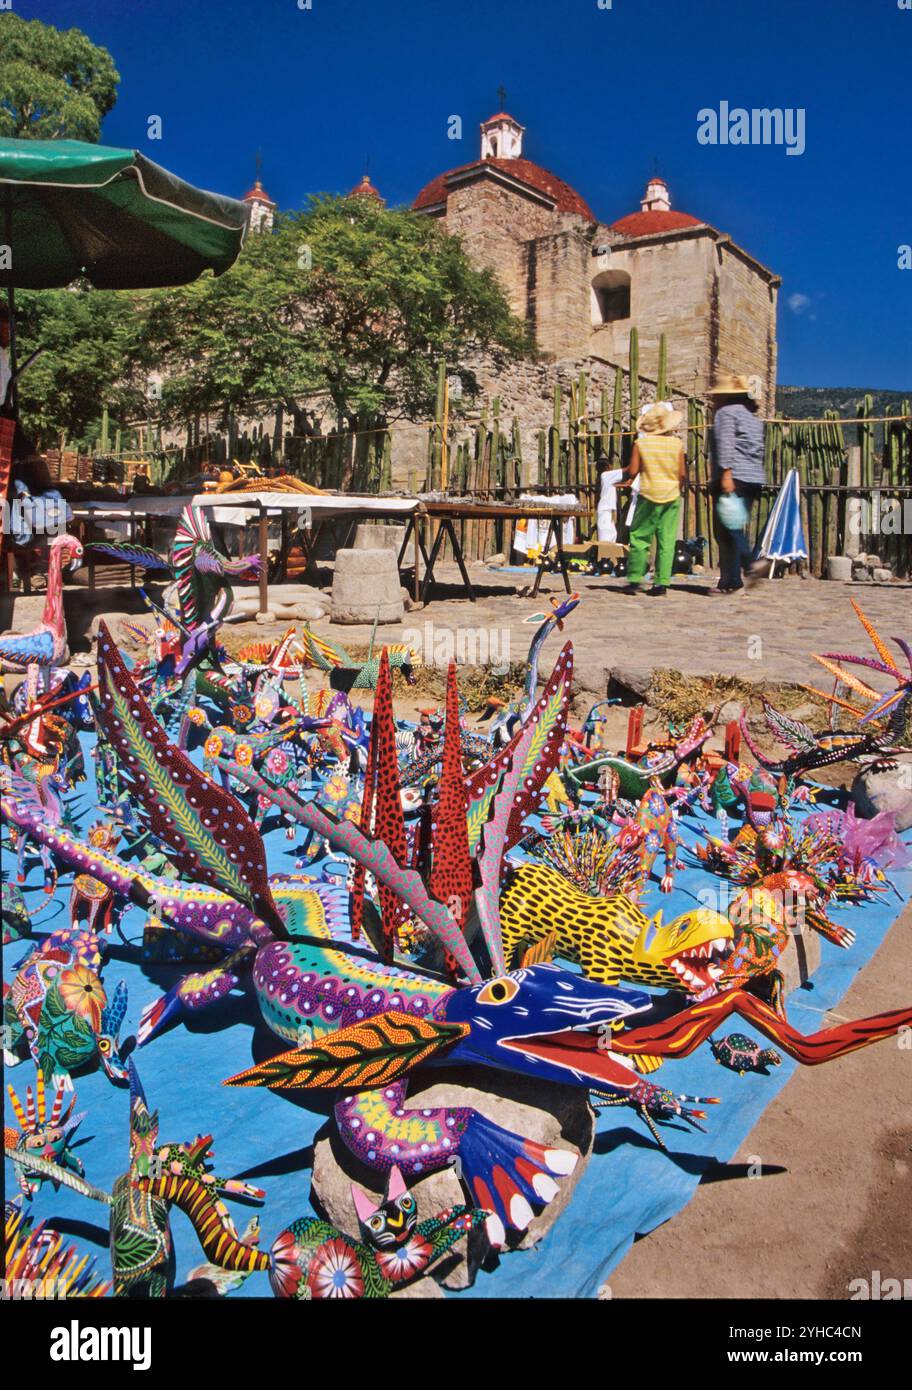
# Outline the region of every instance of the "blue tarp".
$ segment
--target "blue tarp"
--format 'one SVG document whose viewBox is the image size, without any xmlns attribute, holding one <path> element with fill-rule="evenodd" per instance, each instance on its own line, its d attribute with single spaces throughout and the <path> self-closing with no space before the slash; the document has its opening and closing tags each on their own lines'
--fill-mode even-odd
<svg viewBox="0 0 912 1390">
<path fill-rule="evenodd" d="M 662 1153 L 632 1111 L 623 1107 L 600 1112 L 595 1151 L 565 1212 L 537 1248 L 505 1254 L 494 1272 L 480 1274 L 474 1288 L 453 1297 L 593 1296 L 639 1233 L 649 1232 L 685 1206 L 712 1160 L 727 1162 L 795 1068 L 788 1058 L 769 1076 L 736 1076 L 715 1063 L 707 1047 L 687 1060 L 666 1064 L 657 1078 L 677 1092 L 720 1096 L 723 1104 L 709 1107 L 706 1135 L 682 1126 L 662 1127 L 669 1153 Z M 190 1140 L 198 1133 L 214 1133 L 215 1171 L 245 1178 L 267 1191 L 262 1207 L 229 1201 L 239 1231 L 258 1209 L 264 1249 L 291 1219 L 313 1213 L 309 1201 L 312 1145 L 331 1113 L 331 1099 L 259 1088 L 224 1089 L 222 1080 L 283 1047 L 259 1020 L 253 997 L 238 992 L 212 1010 L 159 1036 L 134 1054 L 149 1104 L 159 1110 L 161 1142 Z M 810 987 L 789 997 L 789 1018 L 804 1033 L 826 1026 L 822 1012 L 838 1003 L 856 974 L 877 949 L 901 906 L 894 894 L 884 900 L 832 913 L 838 920 L 850 919 L 859 939 L 849 952 L 822 943 L 823 961 Z M 128 1090 L 114 1087 L 100 1069 L 76 1077 L 77 1110 L 89 1112 L 78 1134 L 77 1150 L 91 1182 L 108 1190 L 128 1163 Z M 55 1194 L 47 1183 L 31 1204 L 36 1216 L 75 1239 L 84 1253 L 97 1253 L 100 1272 L 108 1273 L 106 1208 L 65 1189 Z M 140 1012 L 184 972 L 178 967 L 140 964 L 113 933 L 104 979 L 109 992 L 121 977 L 129 983 L 129 1004 L 122 1038 L 134 1032 Z M 652 914 L 661 908 L 667 920 L 692 906 L 701 890 L 720 888 L 720 881 L 697 868 L 680 871 L 673 894 L 662 895 L 655 884 L 644 905 Z M 205 1260 L 189 1221 L 177 1210 L 172 1217 L 178 1283 Z M 55 895 L 35 922 L 38 937 L 66 923 L 71 875 L 63 875 Z M 270 871 L 292 871 L 296 847 L 276 828 L 266 836 Z M 87 827 L 98 815 L 92 782 L 79 787 L 80 824 Z M 3 948 L 4 979 L 9 981 L 30 943 L 17 942 Z M 233 1297 L 269 1296 L 268 1277 L 256 1273 Z M 34 1067 L 28 1061 L 6 1074 L 20 1095 L 34 1079 Z M 125 935 L 139 945 L 145 915 L 131 908 L 124 918 Z M 33 913 L 47 901 L 39 885 L 25 894 Z M 912 874 L 893 876 L 904 897 L 912 895 Z M 698 821 L 690 818 L 683 825 L 685 840 L 694 843 Z M 7 1166 L 7 1193 L 12 1196 L 11 1171 Z M 37 868 L 29 883 L 40 885 Z M 5 855 L 4 872 L 14 869 Z"/>
</svg>

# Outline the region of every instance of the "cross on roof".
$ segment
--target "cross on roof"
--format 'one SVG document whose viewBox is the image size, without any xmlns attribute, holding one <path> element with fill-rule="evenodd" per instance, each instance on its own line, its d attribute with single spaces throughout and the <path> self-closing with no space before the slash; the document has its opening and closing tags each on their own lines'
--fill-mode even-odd
<svg viewBox="0 0 912 1390">
<path fill-rule="evenodd" d="M 505 88 L 502 85 L 497 88 L 497 93 L 499 104 L 499 110 L 505 110 L 507 92 Z"/>
</svg>

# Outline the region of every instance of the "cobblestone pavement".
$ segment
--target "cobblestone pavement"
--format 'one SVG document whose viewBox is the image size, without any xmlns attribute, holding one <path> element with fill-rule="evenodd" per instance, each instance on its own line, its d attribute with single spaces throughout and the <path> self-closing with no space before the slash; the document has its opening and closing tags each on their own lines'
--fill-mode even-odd
<svg viewBox="0 0 912 1390">
<path fill-rule="evenodd" d="M 729 599 L 709 597 L 716 576 L 703 574 L 686 579 L 678 577 L 666 596 L 624 595 L 624 580 L 571 577 L 583 601 L 564 626 L 565 635 L 573 641 L 578 682 L 582 688 L 603 694 L 611 670 L 645 674 L 656 666 L 676 668 L 689 675 L 732 674 L 756 682 L 809 682 L 819 670 L 808 654 L 827 651 L 868 652 L 871 646 L 849 602 L 854 597 L 885 637 L 909 635 L 912 606 L 912 583 L 844 584 L 789 576 L 756 584 L 750 591 Z M 561 576 L 546 575 L 538 598 L 521 597 L 515 589 L 525 581 L 516 574 L 500 576 L 478 564 L 469 570 L 478 595 L 474 604 L 462 598 L 454 566 L 439 567 L 444 582 L 430 604 L 406 614 L 405 623 L 377 629 L 383 640 L 392 641 L 418 633 L 424 650 L 446 652 L 448 644 L 469 664 L 502 660 L 506 645 L 511 661 L 525 658 L 532 629 L 523 620 L 550 607 L 550 598 L 564 595 Z M 324 620 L 313 624 L 314 630 L 332 635 L 342 645 L 365 644 L 370 638 L 370 626 L 341 627 Z M 559 642 L 555 633 L 547 650 Z"/>
</svg>

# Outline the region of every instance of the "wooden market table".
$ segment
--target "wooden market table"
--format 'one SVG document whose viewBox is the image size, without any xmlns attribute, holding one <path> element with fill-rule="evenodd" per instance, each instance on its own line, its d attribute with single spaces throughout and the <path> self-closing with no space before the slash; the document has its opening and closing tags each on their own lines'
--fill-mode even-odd
<svg viewBox="0 0 912 1390">
<path fill-rule="evenodd" d="M 212 526 L 257 524 L 259 554 L 268 556 L 268 519 L 279 516 L 283 524 L 279 555 L 280 577 L 285 577 L 292 520 L 304 543 L 307 567 L 311 566 L 316 542 L 324 525 L 344 520 L 349 526 L 367 519 L 405 520 L 407 526 L 397 559 L 400 567 L 412 541 L 414 564 L 414 599 L 425 603 L 435 582 L 435 568 L 445 540 L 449 538 L 468 600 L 476 602 L 455 523 L 470 520 L 535 520 L 548 525 L 532 593 L 537 596 L 553 539 L 566 592 L 572 592 L 563 544 L 563 524 L 581 515 L 581 507 L 565 504 L 546 506 L 525 502 L 477 502 L 465 499 L 351 494 L 264 492 L 208 493 L 163 497 L 153 496 L 73 504 L 73 517 L 81 526 L 109 522 L 127 523 L 131 540 L 138 540 L 138 527 L 143 527 L 143 540 L 150 541 L 146 527 L 157 517 L 178 517 L 188 504 L 209 512 Z M 260 611 L 268 611 L 268 564 L 264 562 L 259 577 Z M 423 529 L 431 524 L 436 530 L 428 552 Z M 94 564 L 89 560 L 89 589 L 95 589 Z M 131 568 L 131 583 L 135 585 L 135 571 Z M 420 561 L 425 562 L 422 579 Z"/>
<path fill-rule="evenodd" d="M 297 519 L 296 529 L 304 540 L 307 568 L 311 566 L 314 549 L 321 530 L 325 524 L 343 519 L 350 526 L 359 521 L 381 518 L 391 520 L 411 519 L 422 507 L 418 497 L 383 496 L 360 494 L 313 494 L 264 491 L 253 493 L 198 494 L 191 499 L 194 505 L 211 510 L 213 524 L 245 524 L 251 520 L 258 520 L 259 553 L 266 558 L 268 551 L 268 524 L 270 516 L 280 515 L 282 519 L 282 536 L 280 546 L 280 573 L 285 574 L 290 530 L 287 522 L 293 513 Z M 268 611 L 268 567 L 265 562 L 261 568 L 259 582 L 261 611 Z M 418 544 L 415 540 L 415 586 L 417 592 Z"/>
<path fill-rule="evenodd" d="M 563 544 L 563 525 L 568 520 L 582 515 L 582 508 L 566 504 L 549 506 L 519 501 L 510 503 L 476 502 L 456 497 L 445 499 L 422 497 L 421 507 L 410 516 L 399 555 L 401 566 L 411 534 L 416 545 L 415 598 L 425 604 L 434 580 L 434 570 L 445 539 L 449 538 L 467 596 L 472 603 L 476 600 L 456 528 L 456 523 L 471 520 L 534 520 L 548 523 L 532 594 L 537 596 L 553 538 L 566 591 L 572 593 Z M 429 554 L 419 529 L 429 523 L 435 525 L 436 531 Z M 419 594 L 417 556 L 419 550 L 424 561 L 425 571 Z"/>
</svg>

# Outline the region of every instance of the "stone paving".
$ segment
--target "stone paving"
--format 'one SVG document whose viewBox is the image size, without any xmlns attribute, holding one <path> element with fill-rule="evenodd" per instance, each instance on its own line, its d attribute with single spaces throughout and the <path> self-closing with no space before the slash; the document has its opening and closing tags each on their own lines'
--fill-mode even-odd
<svg viewBox="0 0 912 1390">
<path fill-rule="evenodd" d="M 622 594 L 623 580 L 574 576 L 571 580 L 583 600 L 565 624 L 565 635 L 573 640 L 578 686 L 604 695 L 612 671 L 636 680 L 658 666 L 675 668 L 688 675 L 731 674 L 759 683 L 808 682 L 823 674 L 809 658 L 809 652 L 841 651 L 874 654 L 849 602 L 853 597 L 885 637 L 909 635 L 912 606 L 912 583 L 844 584 L 790 576 L 756 584 L 750 591 L 729 599 L 708 596 L 716 577 L 707 573 L 688 578 L 678 577 L 666 597 Z M 417 631 L 425 648 L 461 647 L 470 665 L 473 651 L 502 657 L 508 636 L 510 660 L 523 660 L 533 629 L 522 620 L 550 607 L 550 598 L 564 595 L 561 576 L 546 575 L 537 599 L 517 595 L 522 576 L 495 573 L 478 564 L 469 570 L 479 598 L 474 605 L 460 596 L 455 567 L 445 565 L 438 570 L 445 581 L 430 604 L 406 614 L 405 623 L 378 628 L 383 640 L 394 641 Z M 320 619 L 311 626 L 344 646 L 369 642 L 370 626 L 341 627 Z M 557 633 L 548 642 L 557 651 Z"/>
<path fill-rule="evenodd" d="M 824 677 L 809 656 L 810 652 L 840 651 L 870 653 L 870 645 L 849 602 L 854 598 L 886 638 L 909 635 L 912 610 L 912 583 L 846 584 L 789 576 L 775 581 L 762 581 L 738 597 L 715 599 L 708 596 L 716 577 L 708 572 L 688 578 L 678 577 L 665 598 L 622 594 L 623 580 L 574 576 L 572 581 L 583 600 L 565 624 L 564 634 L 574 642 L 577 689 L 604 696 L 612 673 L 637 690 L 656 666 L 675 668 L 688 675 L 731 674 L 761 684 L 813 682 Z M 465 600 L 454 565 L 438 566 L 441 583 L 432 602 L 406 613 L 403 624 L 385 624 L 376 630 L 380 641 L 416 641 L 425 659 L 444 664 L 449 653 L 467 665 L 496 665 L 524 660 L 534 627 L 524 620 L 550 607 L 550 599 L 565 594 L 560 576 L 546 575 L 536 599 L 517 592 L 529 582 L 516 573 L 498 573 L 479 563 L 469 567 L 478 602 Z M 65 608 L 74 652 L 88 651 L 98 615 L 115 617 L 146 612 L 138 594 L 122 588 L 89 593 L 69 586 L 65 591 Z M 371 625 L 332 625 L 327 617 L 312 622 L 312 629 L 345 647 L 365 647 L 371 639 Z M 44 599 L 39 596 L 15 601 L 15 619 L 9 599 L 0 617 L 0 627 L 26 631 L 38 620 Z M 265 639 L 285 632 L 287 621 L 263 625 L 252 622 L 230 624 L 232 639 Z M 541 669 L 547 669 L 547 655 L 558 650 L 559 635 L 550 637 Z"/>
</svg>

